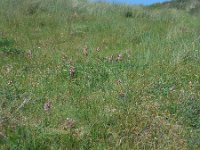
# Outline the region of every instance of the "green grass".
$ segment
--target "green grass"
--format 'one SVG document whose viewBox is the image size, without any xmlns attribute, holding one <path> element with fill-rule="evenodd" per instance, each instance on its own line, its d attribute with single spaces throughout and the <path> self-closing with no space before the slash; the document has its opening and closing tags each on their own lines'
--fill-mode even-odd
<svg viewBox="0 0 200 150">
<path fill-rule="evenodd" d="M 199 37 L 200 17 L 191 15 L 184 11 L 171 8 L 148 8 L 137 6 L 114 5 L 106 4 L 90 4 L 82 1 L 50 0 L 16 0 L 1 0 L 0 5 L 0 108 L 0 149 L 99 149 L 200 149 L 200 143 L 200 67 L 200 54 Z M 70 66 L 75 68 L 75 76 L 70 76 Z M 83 47 L 88 47 L 88 56 L 83 55 Z M 50 101 L 50 108 L 45 112 L 44 105 Z M 123 54 L 122 60 L 116 61 L 117 54 Z M 108 60 L 113 54 L 114 60 Z"/>
</svg>

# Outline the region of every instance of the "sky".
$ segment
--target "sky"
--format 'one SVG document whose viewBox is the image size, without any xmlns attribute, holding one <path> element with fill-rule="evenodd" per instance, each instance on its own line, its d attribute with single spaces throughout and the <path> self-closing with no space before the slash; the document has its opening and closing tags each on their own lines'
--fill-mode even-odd
<svg viewBox="0 0 200 150">
<path fill-rule="evenodd" d="M 132 4 L 136 4 L 141 5 L 139 4 L 148 5 L 155 3 L 168 1 L 170 0 L 96 0 L 99 1 L 107 2 L 114 3 L 121 3 Z"/>
</svg>

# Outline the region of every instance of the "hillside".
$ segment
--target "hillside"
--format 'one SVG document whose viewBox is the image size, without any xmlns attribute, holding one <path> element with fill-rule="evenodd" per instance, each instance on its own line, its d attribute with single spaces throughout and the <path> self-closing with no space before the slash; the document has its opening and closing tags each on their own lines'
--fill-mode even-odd
<svg viewBox="0 0 200 150">
<path fill-rule="evenodd" d="M 200 13 L 200 1 L 198 0 L 173 0 L 169 1 L 166 1 L 168 2 L 154 4 L 149 7 L 157 8 L 155 7 L 164 8 L 174 8 L 178 9 L 183 10 L 190 13 L 191 14 L 199 15 Z"/>
<path fill-rule="evenodd" d="M 0 0 L 0 111 L 0 149 L 4 150 L 29 149 L 37 150 L 72 149 L 161 149 L 179 149 L 184 150 L 189 149 L 200 150 L 200 47 L 199 43 L 200 37 L 200 16 L 194 15 L 183 9 L 178 9 L 174 7 L 150 7 L 88 3 L 84 1 L 64 0 Z"/>
</svg>

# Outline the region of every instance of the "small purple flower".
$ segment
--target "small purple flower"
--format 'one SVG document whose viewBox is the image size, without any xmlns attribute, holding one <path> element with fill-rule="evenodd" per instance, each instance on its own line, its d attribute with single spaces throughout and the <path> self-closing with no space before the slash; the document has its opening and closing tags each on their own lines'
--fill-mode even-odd
<svg viewBox="0 0 200 150">
<path fill-rule="evenodd" d="M 43 108 L 44 108 L 45 111 L 48 111 L 51 107 L 51 101 L 50 103 L 49 101 L 45 103 Z"/>
</svg>

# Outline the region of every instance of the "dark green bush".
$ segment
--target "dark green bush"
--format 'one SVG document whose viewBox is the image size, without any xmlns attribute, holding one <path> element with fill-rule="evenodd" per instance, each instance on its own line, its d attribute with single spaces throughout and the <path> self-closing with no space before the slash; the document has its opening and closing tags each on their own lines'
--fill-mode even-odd
<svg viewBox="0 0 200 150">
<path fill-rule="evenodd" d="M 128 18 L 133 17 L 133 13 L 131 11 L 127 11 L 125 14 L 125 18 L 126 17 Z"/>
<path fill-rule="evenodd" d="M 35 1 L 37 2 L 33 2 L 29 4 L 27 8 L 27 12 L 29 15 L 33 15 L 34 14 L 40 9 L 41 1 Z"/>
<path fill-rule="evenodd" d="M 21 50 L 16 48 L 10 48 L 4 47 L 6 48 L 1 48 L 0 51 L 1 51 L 5 54 L 8 55 L 19 55 L 25 53 Z"/>
<path fill-rule="evenodd" d="M 0 38 L 0 47 L 4 47 L 13 46 L 14 42 L 14 40 L 10 40 L 5 38 Z"/>
<path fill-rule="evenodd" d="M 5 38 L 0 38 L 0 52 L 1 52 L 6 55 L 23 55 L 24 53 L 24 51 L 20 49 L 13 47 L 15 42 L 14 40 Z"/>
</svg>

